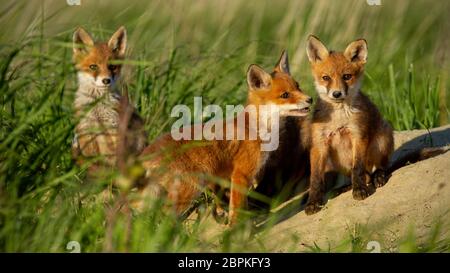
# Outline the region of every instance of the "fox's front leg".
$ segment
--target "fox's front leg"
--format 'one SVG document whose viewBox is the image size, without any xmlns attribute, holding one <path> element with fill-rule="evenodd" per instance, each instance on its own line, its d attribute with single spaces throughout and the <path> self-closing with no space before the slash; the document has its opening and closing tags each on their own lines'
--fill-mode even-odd
<svg viewBox="0 0 450 273">
<path fill-rule="evenodd" d="M 367 158 L 368 142 L 366 138 L 354 138 L 352 142 L 353 149 L 352 151 L 353 155 L 353 159 L 351 172 L 352 192 L 353 198 L 356 200 L 362 200 L 368 197 L 371 193 L 371 191 L 367 185 L 368 173 L 366 166 Z"/>
<path fill-rule="evenodd" d="M 375 187 L 380 187 L 384 185 L 387 181 L 387 171 L 389 167 L 389 161 L 394 150 L 394 146 L 393 131 L 392 127 L 386 122 L 384 122 L 384 127 L 380 128 L 378 133 L 372 141 L 370 152 L 370 158 L 373 162 L 376 169 L 372 176 L 372 182 Z"/>
<path fill-rule="evenodd" d="M 309 192 L 309 196 L 305 211 L 306 214 L 309 215 L 316 213 L 321 210 L 323 203 L 323 198 L 326 192 L 326 188 L 325 173 L 327 158 L 328 158 L 326 150 L 324 150 L 324 147 L 320 147 L 315 145 L 311 149 L 310 155 L 311 165 L 311 172 Z"/>
<path fill-rule="evenodd" d="M 228 222 L 231 227 L 236 224 L 240 217 L 240 210 L 247 207 L 247 195 L 249 188 L 249 181 L 251 181 L 248 176 L 245 172 L 239 169 L 235 169 L 232 174 L 231 179 L 230 201 L 229 206 L 229 220 Z"/>
<path fill-rule="evenodd" d="M 216 222 L 223 224 L 227 224 L 229 219 L 228 218 L 228 213 L 223 207 L 221 197 L 222 199 L 222 195 L 221 193 L 217 195 L 214 195 L 213 199 L 212 214 Z"/>
</svg>

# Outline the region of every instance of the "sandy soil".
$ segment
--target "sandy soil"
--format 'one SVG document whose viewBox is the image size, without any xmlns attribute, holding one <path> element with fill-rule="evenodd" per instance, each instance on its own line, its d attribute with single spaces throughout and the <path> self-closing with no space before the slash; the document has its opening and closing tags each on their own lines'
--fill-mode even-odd
<svg viewBox="0 0 450 273">
<path fill-rule="evenodd" d="M 363 237 L 361 244 L 365 245 L 368 241 L 373 240 L 379 242 L 381 252 L 394 252 L 406 250 L 399 247 L 407 236 L 413 235 L 418 243 L 427 241 L 438 220 L 441 220 L 442 227 L 440 237 L 450 239 L 450 151 L 445 154 L 406 166 L 394 172 L 387 184 L 367 199 L 362 201 L 355 201 L 349 191 L 329 200 L 324 208 L 317 214 L 308 217 L 302 210 L 302 195 L 277 212 L 280 216 L 278 223 L 269 232 L 259 235 L 265 238 L 272 238 L 264 243 L 267 251 L 281 252 L 310 250 L 315 245 L 326 251 L 351 251 L 351 241 Z M 443 146 L 450 144 L 450 126 L 434 128 L 431 132 L 424 130 L 404 131 L 395 133 L 395 139 L 396 151 L 393 157 L 394 159 L 406 152 L 420 147 Z M 216 225 L 210 232 L 210 236 L 224 230 L 223 226 Z"/>
<path fill-rule="evenodd" d="M 419 243 L 427 240 L 438 219 L 442 221 L 443 227 L 441 237 L 450 238 L 450 234 L 445 228 L 450 226 L 450 151 L 445 154 L 406 166 L 394 172 L 387 184 L 367 199 L 362 201 L 353 200 L 351 192 L 346 192 L 328 201 L 324 209 L 315 215 L 307 216 L 303 211 L 299 212 L 292 217 L 278 224 L 271 230 L 270 235 L 275 236 L 286 244 L 274 244 L 269 248 L 275 251 L 289 251 L 288 246 L 293 245 L 285 241 L 291 241 L 294 234 L 298 239 L 296 250 L 306 250 L 307 246 L 318 245 L 321 249 L 340 250 L 347 251 L 339 248 L 343 240 L 357 237 L 359 233 L 364 233 L 366 238 L 380 242 L 381 251 L 403 251 L 397 247 L 412 231 Z M 435 146 L 442 146 L 450 144 L 450 126 L 433 129 L 430 133 L 425 130 L 404 131 L 395 133 L 395 141 L 396 151 L 393 158 L 418 147 Z"/>
</svg>

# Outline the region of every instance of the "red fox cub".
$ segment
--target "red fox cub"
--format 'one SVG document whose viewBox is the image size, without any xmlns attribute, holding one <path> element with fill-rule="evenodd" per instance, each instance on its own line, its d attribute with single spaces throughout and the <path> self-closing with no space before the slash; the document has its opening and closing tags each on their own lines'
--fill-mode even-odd
<svg viewBox="0 0 450 273">
<path fill-rule="evenodd" d="M 75 129 L 75 137 L 73 142 L 72 151 L 80 164 L 86 159 L 101 156 L 104 161 L 101 165 L 114 166 L 116 162 L 116 155 L 118 135 L 119 115 L 122 111 L 120 102 L 121 98 L 120 92 L 117 86 L 121 71 L 121 65 L 117 62 L 124 59 L 127 41 L 126 31 L 124 27 L 120 27 L 112 36 L 108 42 L 94 42 L 90 35 L 82 28 L 78 28 L 73 35 L 73 59 L 77 72 L 79 86 L 76 92 L 74 104 L 76 115 L 79 121 Z M 131 131 L 127 149 L 132 154 L 137 154 L 145 148 L 147 138 L 143 128 L 143 122 L 137 114 L 133 113 L 128 124 Z M 96 164 L 91 166 L 91 170 L 100 166 Z"/>
<path fill-rule="evenodd" d="M 307 54 L 311 65 L 316 87 L 319 97 L 313 115 L 311 125 L 311 134 L 312 142 L 310 154 L 311 170 L 309 199 L 305 211 L 308 215 L 318 212 L 321 208 L 326 187 L 325 176 L 326 172 L 339 172 L 351 177 L 353 198 L 357 200 L 362 200 L 369 196 L 373 190 L 368 186 L 372 175 L 372 183 L 377 187 L 384 185 L 386 181 L 385 174 L 389 166 L 389 160 L 394 148 L 392 127 L 381 115 L 376 106 L 360 91 L 368 50 L 366 41 L 362 39 L 350 43 L 343 53 L 339 52 L 329 51 L 318 38 L 310 35 L 307 46 Z"/>
<path fill-rule="evenodd" d="M 179 216 L 190 207 L 195 199 L 199 197 L 204 187 L 208 187 L 217 193 L 218 189 L 217 183 L 212 183 L 212 177 L 220 177 L 231 181 L 228 221 L 230 226 L 237 223 L 239 216 L 239 211 L 247 206 L 247 194 L 253 183 L 255 176 L 264 165 L 269 152 L 262 150 L 263 141 L 258 133 L 256 139 L 247 139 L 253 130 L 261 131 L 268 124 L 261 123 L 261 116 L 266 115 L 260 106 L 275 105 L 279 112 L 279 117 L 288 116 L 304 116 L 308 114 L 312 99 L 301 91 L 297 82 L 290 76 L 287 55 L 284 51 L 273 72 L 268 74 L 260 67 L 252 64 L 247 71 L 248 95 L 247 106 L 255 106 L 256 112 L 241 112 L 233 119 L 219 121 L 225 135 L 227 130 L 239 130 L 238 126 L 244 127 L 245 139 L 221 140 L 217 139 L 196 141 L 190 140 L 174 140 L 171 134 L 165 134 L 144 150 L 143 155 L 154 156 L 150 160 L 142 162 L 150 178 L 154 178 L 166 193 L 169 201 Z M 156 174 L 157 169 L 169 158 L 166 169 Z M 241 115 L 245 115 L 245 121 L 243 126 L 236 121 Z M 259 125 L 256 129 L 250 125 L 259 120 Z M 199 127 L 204 128 L 206 124 L 192 125 L 191 128 Z M 277 122 L 275 119 L 269 122 Z"/>
</svg>

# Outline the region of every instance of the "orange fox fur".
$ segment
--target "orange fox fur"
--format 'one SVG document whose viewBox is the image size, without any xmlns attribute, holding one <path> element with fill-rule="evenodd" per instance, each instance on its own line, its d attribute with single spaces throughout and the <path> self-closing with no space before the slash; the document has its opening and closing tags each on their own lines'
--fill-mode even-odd
<svg viewBox="0 0 450 273">
<path fill-rule="evenodd" d="M 220 177 L 231 181 L 228 222 L 231 226 L 239 220 L 239 211 L 245 207 L 247 202 L 247 194 L 254 181 L 255 176 L 265 163 L 269 152 L 261 152 L 261 141 L 259 137 L 255 140 L 212 140 L 208 141 L 174 140 L 170 134 L 164 134 L 151 145 L 144 150 L 143 154 L 152 157 L 143 163 L 150 177 L 157 181 L 163 189 L 178 215 L 182 214 L 200 194 L 204 187 L 209 187 L 216 193 L 220 187 L 211 181 L 211 177 Z M 250 65 L 247 74 L 247 80 L 249 88 L 247 105 L 260 105 L 273 104 L 290 109 L 281 115 L 303 116 L 307 114 L 312 99 L 301 91 L 296 81 L 290 76 L 287 55 L 284 51 L 273 72 L 269 74 L 257 65 Z M 255 116 L 245 112 L 240 115 L 246 115 L 245 124 L 245 134 L 248 135 L 252 129 L 249 125 L 249 119 L 257 119 L 261 113 L 257 111 Z M 224 121 L 223 126 L 224 135 L 226 135 L 226 123 L 231 121 Z M 236 131 L 236 120 L 231 120 Z M 161 166 L 166 166 L 166 168 L 158 171 Z M 144 192 L 149 189 L 143 188 Z"/>
</svg>

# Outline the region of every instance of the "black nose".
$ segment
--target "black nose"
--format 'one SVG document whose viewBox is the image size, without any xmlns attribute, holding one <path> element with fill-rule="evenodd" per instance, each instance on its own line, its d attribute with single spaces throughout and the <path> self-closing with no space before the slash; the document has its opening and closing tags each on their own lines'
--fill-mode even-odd
<svg viewBox="0 0 450 273">
<path fill-rule="evenodd" d="M 334 91 L 332 94 L 334 98 L 338 98 L 341 97 L 342 93 L 341 91 Z"/>
<path fill-rule="evenodd" d="M 314 98 L 310 97 L 305 101 L 310 104 L 313 103 L 313 99 Z"/>
<path fill-rule="evenodd" d="M 102 83 L 106 85 L 111 83 L 111 80 L 108 78 L 104 78 L 103 80 L 102 78 Z"/>
</svg>

